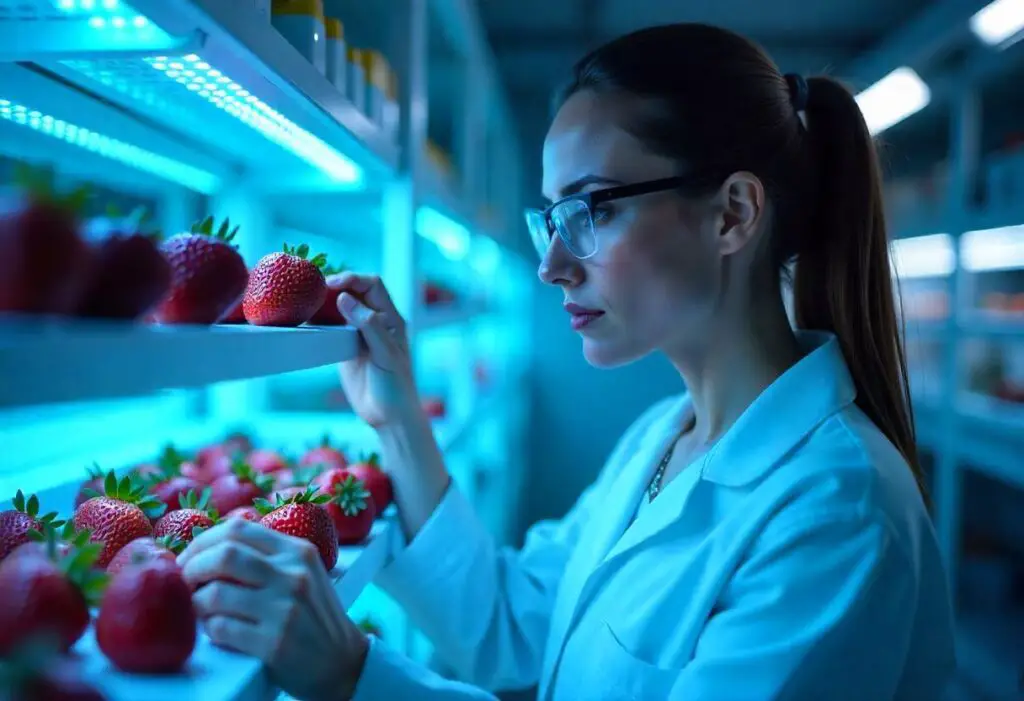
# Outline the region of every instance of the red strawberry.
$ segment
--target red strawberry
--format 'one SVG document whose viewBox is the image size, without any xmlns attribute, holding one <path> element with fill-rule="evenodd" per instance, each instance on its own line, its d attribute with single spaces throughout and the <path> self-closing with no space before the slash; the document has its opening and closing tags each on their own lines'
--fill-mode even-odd
<svg viewBox="0 0 1024 701">
<path fill-rule="evenodd" d="M 191 601 L 191 591 L 177 565 L 161 558 L 152 558 L 128 565 L 111 579 L 101 604 L 95 627 L 97 644 L 102 652 L 122 671 L 134 673 L 169 674 L 180 672 L 194 651 L 197 635 L 197 617 Z"/>
<path fill-rule="evenodd" d="M 105 568 L 120 549 L 136 538 L 152 535 L 151 518 L 158 518 L 167 507 L 154 497 L 146 493 L 144 485 L 134 483 L 130 477 L 124 477 L 119 481 L 113 471 L 107 473 L 104 484 L 104 494 L 89 499 L 76 509 L 73 519 L 75 527 L 79 530 L 90 530 L 92 541 L 101 543 L 103 547 L 96 564 Z"/>
<path fill-rule="evenodd" d="M 243 300 L 241 298 L 221 321 L 224 324 L 244 324 L 248 323 L 244 315 L 243 308 Z"/>
<path fill-rule="evenodd" d="M 131 541 L 116 554 L 107 567 L 106 572 L 111 578 L 127 566 L 151 559 L 163 559 L 176 564 L 176 556 L 185 548 L 185 542 L 168 535 L 159 538 L 143 537 Z"/>
<path fill-rule="evenodd" d="M 382 513 L 391 503 L 393 499 L 393 490 L 390 478 L 380 467 L 377 453 L 371 453 L 355 464 L 350 465 L 346 469 L 358 479 L 365 483 L 366 488 L 372 495 L 377 514 Z"/>
<path fill-rule="evenodd" d="M 304 454 L 300 461 L 300 465 L 307 466 L 316 466 L 321 465 L 325 467 L 335 467 L 344 468 L 348 463 L 347 458 L 344 452 L 338 448 L 331 445 L 330 439 L 329 435 L 324 435 L 319 446 L 311 449 Z"/>
<path fill-rule="evenodd" d="M 113 235 L 101 243 L 95 250 L 95 261 L 93 273 L 76 308 L 76 314 L 80 316 L 125 319 L 135 319 L 144 315 L 158 303 L 169 289 L 171 281 L 171 268 L 152 238 L 139 233 Z"/>
<path fill-rule="evenodd" d="M 0 512 L 0 561 L 4 560 L 17 547 L 29 541 L 29 532 L 33 530 L 41 531 L 48 525 L 55 528 L 61 526 L 64 522 L 56 519 L 57 514 L 53 512 L 39 515 L 39 501 L 35 494 L 26 499 L 22 491 L 18 490 L 12 502 L 13 509 Z"/>
<path fill-rule="evenodd" d="M 7 701 L 106 701 L 106 697 L 87 682 L 82 676 L 81 668 L 64 655 L 59 643 L 44 635 L 25 642 L 17 647 L 8 658 L 0 662 L 0 699 Z"/>
<path fill-rule="evenodd" d="M 422 408 L 429 418 L 434 419 L 444 418 L 446 414 L 446 405 L 444 400 L 440 398 L 426 398 L 421 403 Z"/>
<path fill-rule="evenodd" d="M 344 271 L 344 267 L 335 267 L 325 266 L 323 271 L 327 288 L 326 296 L 320 307 L 310 320 L 310 324 L 323 325 L 345 325 L 347 321 L 338 308 L 337 303 L 341 290 L 337 283 L 339 279 L 339 274 Z"/>
<path fill-rule="evenodd" d="M 91 467 L 87 468 L 88 479 L 81 484 L 78 492 L 75 498 L 74 505 L 75 509 L 91 497 L 93 492 L 98 492 L 102 491 L 105 475 L 98 465 L 94 463 Z"/>
<path fill-rule="evenodd" d="M 251 450 L 247 456 L 245 461 L 257 472 L 264 474 L 272 473 L 288 468 L 288 462 L 285 458 L 275 451 L 263 449 Z"/>
<path fill-rule="evenodd" d="M 242 518 L 242 519 L 254 522 L 258 522 L 263 517 L 255 506 L 244 506 L 233 509 L 224 516 L 224 520 L 235 518 Z"/>
<path fill-rule="evenodd" d="M 44 550 L 27 548 L 0 564 L 0 655 L 4 655 L 15 646 L 38 634 L 54 635 L 62 650 L 68 651 L 85 631 L 89 623 L 89 607 L 101 592 L 106 580 L 105 575 L 94 568 L 101 546 L 89 542 L 88 532 L 75 534 L 74 541 L 62 556 L 55 529 L 47 527 L 44 535 L 35 530 L 37 537 L 47 539 Z M 69 526 L 65 532 L 73 533 Z"/>
<path fill-rule="evenodd" d="M 351 474 L 346 474 L 343 480 L 333 485 L 333 490 L 329 492 L 331 500 L 325 507 L 334 524 L 339 543 L 343 545 L 358 544 L 365 540 L 371 531 L 375 515 L 375 509 L 372 496 L 363 483 Z"/>
<path fill-rule="evenodd" d="M 218 513 L 226 513 L 238 507 L 252 505 L 254 499 L 265 496 L 271 487 L 273 481 L 270 477 L 256 473 L 249 465 L 243 462 L 237 461 L 232 465 L 232 472 L 216 479 L 211 486 L 212 491 L 210 503 Z"/>
<path fill-rule="evenodd" d="M 88 190 L 81 189 L 67 197 L 54 195 L 52 174 L 27 169 L 20 175 L 27 193 L 24 201 L 16 210 L 0 216 L 0 312 L 21 312 L 35 314 L 66 314 L 71 313 L 92 271 L 91 250 L 80 234 L 80 220 L 78 215 L 88 195 Z"/>
<path fill-rule="evenodd" d="M 322 505 L 329 501 L 329 497 L 310 487 L 286 500 L 277 500 L 274 504 L 264 499 L 258 499 L 255 505 L 262 515 L 261 524 L 276 531 L 307 540 L 316 546 L 326 569 L 330 570 L 336 565 L 338 554 L 338 540 L 332 520 Z"/>
<path fill-rule="evenodd" d="M 170 292 L 153 315 L 158 322 L 172 324 L 211 324 L 217 322 L 232 309 L 244 292 L 248 278 L 248 271 L 244 261 L 232 242 L 237 230 L 231 230 L 227 219 L 215 233 L 213 217 L 209 217 L 202 222 L 193 226 L 191 232 L 175 235 L 163 242 L 161 249 L 172 269 L 172 280 Z"/>
<path fill-rule="evenodd" d="M 202 495 L 198 498 L 193 490 L 179 498 L 180 508 L 164 515 L 157 521 L 154 527 L 154 537 L 171 536 L 185 543 L 189 543 L 198 534 L 216 524 L 218 520 L 217 512 L 207 508 L 211 494 L 211 488 L 207 487 L 202 491 Z"/>
<path fill-rule="evenodd" d="M 321 306 L 327 293 L 325 280 L 321 269 L 326 261 L 324 254 L 319 254 L 310 260 L 305 260 L 310 250 L 306 243 L 294 248 L 285 245 L 284 252 L 273 253 L 261 259 L 250 274 L 243 305 L 245 315 L 250 324 L 262 326 L 297 326 L 309 320 Z"/>
</svg>

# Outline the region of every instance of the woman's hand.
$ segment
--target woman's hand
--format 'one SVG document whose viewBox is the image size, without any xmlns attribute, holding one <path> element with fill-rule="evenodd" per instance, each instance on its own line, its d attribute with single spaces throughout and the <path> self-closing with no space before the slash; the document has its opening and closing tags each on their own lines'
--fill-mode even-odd
<svg viewBox="0 0 1024 701">
<path fill-rule="evenodd" d="M 350 404 L 357 415 L 372 426 L 380 429 L 421 412 L 413 376 L 405 322 L 396 309 L 387 291 L 379 277 L 362 276 L 346 272 L 328 278 L 329 288 L 343 290 L 338 298 L 338 308 L 347 321 L 360 331 L 363 348 L 358 358 L 341 363 L 339 372 L 343 389 Z"/>
<path fill-rule="evenodd" d="M 231 519 L 200 534 L 178 558 L 187 581 L 196 589 L 192 601 L 213 643 L 263 660 L 274 684 L 297 699 L 349 699 L 354 692 L 368 651 L 368 639 L 348 617 L 336 595 L 316 549 L 311 543 L 242 519 Z"/>
</svg>

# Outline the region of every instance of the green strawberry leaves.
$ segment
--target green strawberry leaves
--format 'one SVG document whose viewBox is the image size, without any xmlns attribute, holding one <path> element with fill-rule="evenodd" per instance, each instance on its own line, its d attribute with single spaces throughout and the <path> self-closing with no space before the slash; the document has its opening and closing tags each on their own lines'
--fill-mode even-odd
<svg viewBox="0 0 1024 701">
<path fill-rule="evenodd" d="M 79 589 L 90 606 L 98 605 L 108 581 L 107 575 L 94 567 L 104 547 L 103 543 L 90 541 L 91 532 L 87 529 L 77 530 L 69 520 L 60 530 L 51 524 L 45 524 L 42 532 L 33 529 L 27 534 L 31 541 L 45 543 L 47 556 L 56 563 L 66 578 Z M 68 545 L 66 553 L 59 546 L 62 542 Z"/>
<path fill-rule="evenodd" d="M 58 193 L 56 185 L 56 172 L 52 166 L 42 167 L 35 166 L 19 161 L 15 166 L 13 178 L 15 185 L 26 194 L 29 199 L 35 202 L 54 206 L 63 209 L 77 218 L 82 218 L 92 195 L 92 189 L 87 185 L 81 185 L 67 193 Z"/>
<path fill-rule="evenodd" d="M 307 260 L 311 248 L 304 243 L 294 247 L 285 243 L 283 246 L 283 252 L 288 255 L 294 256 L 303 260 Z M 318 253 L 308 261 L 322 273 L 326 275 L 324 269 L 327 265 L 327 258 L 325 253 Z"/>
<path fill-rule="evenodd" d="M 26 514 L 29 517 L 38 521 L 45 526 L 49 526 L 56 528 L 64 524 L 64 520 L 57 520 L 57 512 L 50 512 L 40 515 L 39 513 L 40 503 L 36 495 L 32 494 L 27 499 L 22 491 L 18 490 L 13 500 L 13 505 L 16 511 Z"/>
<path fill-rule="evenodd" d="M 234 458 L 231 466 L 231 470 L 238 480 L 244 482 L 249 482 L 257 486 L 260 490 L 265 492 L 270 490 L 273 485 L 273 478 L 268 475 L 264 475 L 253 470 L 251 466 L 239 455 Z"/>
<path fill-rule="evenodd" d="M 140 508 L 148 518 L 153 519 L 159 518 L 166 510 L 167 506 L 156 497 L 148 493 L 146 484 L 129 475 L 118 480 L 115 471 L 109 471 L 104 478 L 103 494 L 90 489 L 84 491 L 90 496 L 103 496 L 133 504 Z"/>
<path fill-rule="evenodd" d="M 310 504 L 323 505 L 331 501 L 330 495 L 321 493 L 317 488 L 311 485 L 307 485 L 304 491 L 285 498 L 278 494 L 273 502 L 264 498 L 256 498 L 253 503 L 259 513 L 264 516 L 283 507 L 295 504 Z"/>
<path fill-rule="evenodd" d="M 368 507 L 367 500 L 370 496 L 370 492 L 366 489 L 364 482 L 350 474 L 334 486 L 332 500 L 336 502 L 345 516 L 356 516 Z"/>
<path fill-rule="evenodd" d="M 380 459 L 379 454 L 375 452 L 365 453 L 360 455 L 359 463 L 374 469 L 381 469 L 380 464 Z"/>
<path fill-rule="evenodd" d="M 226 217 L 219 227 L 215 229 L 215 221 L 213 216 L 209 216 L 191 226 L 190 233 L 212 237 L 228 244 L 232 243 L 240 227 L 236 226 L 232 229 L 230 225 L 230 219 Z"/>
</svg>

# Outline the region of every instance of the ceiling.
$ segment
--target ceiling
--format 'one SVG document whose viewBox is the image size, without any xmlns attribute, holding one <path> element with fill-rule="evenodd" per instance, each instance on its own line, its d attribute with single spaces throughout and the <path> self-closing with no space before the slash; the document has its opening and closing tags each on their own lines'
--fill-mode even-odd
<svg viewBox="0 0 1024 701">
<path fill-rule="evenodd" d="M 617 36 L 645 26 L 682 21 L 700 22 L 723 26 L 750 37 L 764 47 L 784 71 L 808 74 L 826 72 L 848 81 L 859 90 L 899 65 L 911 65 L 931 84 L 934 76 L 943 87 L 933 87 L 933 105 L 886 133 L 888 164 L 893 172 L 921 169 L 947 152 L 951 94 L 957 90 L 957 72 L 982 52 L 986 54 L 985 122 L 999 125 L 992 134 L 1018 122 L 1024 128 L 1024 92 L 1008 88 L 1021 80 L 1024 51 L 1019 47 L 997 54 L 978 43 L 967 30 L 967 19 L 988 0 L 779 0 L 770 3 L 761 0 L 480 0 L 475 3 L 486 30 L 526 153 L 537 153 L 549 118 L 550 95 L 567 76 L 574 61 L 591 48 Z M 527 159 L 527 188 L 535 188 L 537 159 Z"/>
</svg>

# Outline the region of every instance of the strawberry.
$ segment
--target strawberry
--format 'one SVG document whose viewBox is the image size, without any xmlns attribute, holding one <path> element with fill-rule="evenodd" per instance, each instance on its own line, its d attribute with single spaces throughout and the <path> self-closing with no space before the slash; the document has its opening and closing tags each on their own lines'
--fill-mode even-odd
<svg viewBox="0 0 1024 701">
<path fill-rule="evenodd" d="M 323 270 L 327 287 L 326 297 L 320 307 L 310 320 L 310 324 L 323 325 L 345 325 L 347 322 L 336 305 L 342 289 L 337 285 L 340 273 L 344 271 L 344 267 L 335 267 L 325 266 Z"/>
<path fill-rule="evenodd" d="M 235 305 L 221 321 L 220 323 L 227 324 L 246 324 L 248 323 L 244 315 L 243 308 L 243 299 L 240 299 Z"/>
<path fill-rule="evenodd" d="M 325 467 L 335 467 L 344 468 L 348 463 L 345 453 L 338 448 L 331 445 L 330 439 L 330 435 L 324 435 L 319 445 L 306 452 L 300 460 L 300 465 L 307 466 L 316 466 L 321 465 Z"/>
<path fill-rule="evenodd" d="M 211 324 L 217 322 L 232 309 L 244 292 L 249 275 L 244 261 L 232 241 L 238 229 L 231 230 L 229 221 L 225 220 L 217 231 L 213 231 L 214 219 L 210 217 L 193 226 L 191 231 L 173 236 L 163 242 L 160 249 L 172 268 L 172 280 L 169 294 L 155 311 L 154 317 L 158 322 L 172 324 Z"/>
<path fill-rule="evenodd" d="M 124 319 L 136 319 L 144 315 L 158 303 L 171 287 L 171 268 L 152 237 L 139 233 L 118 233 L 109 237 L 95 248 L 94 269 L 75 311 L 78 316 Z"/>
<path fill-rule="evenodd" d="M 136 538 L 152 535 L 151 518 L 158 518 L 167 507 L 154 497 L 146 493 L 145 486 L 137 483 L 127 476 L 118 481 L 115 472 L 107 472 L 104 484 L 104 493 L 89 499 L 75 510 L 73 521 L 77 530 L 90 530 L 92 541 L 103 544 L 102 550 L 97 560 L 97 566 L 105 568 L 120 549 Z"/>
<path fill-rule="evenodd" d="M 182 475 L 180 471 L 187 462 L 186 457 L 175 449 L 172 445 L 168 445 L 163 452 L 158 460 L 155 474 L 150 474 L 142 480 L 150 494 L 163 503 L 168 511 L 176 510 L 179 506 L 180 498 L 191 491 L 201 490 L 203 485 L 194 477 Z M 141 475 L 141 470 L 137 469 L 137 474 Z"/>
<path fill-rule="evenodd" d="M 37 634 L 54 635 L 63 651 L 69 650 L 85 631 L 89 623 L 89 607 L 101 593 L 107 577 L 93 568 L 102 546 L 89 542 L 89 534 L 85 532 L 75 534 L 69 548 L 62 555 L 55 529 L 47 526 L 44 534 L 33 530 L 38 538 L 46 538 L 45 548 L 41 550 L 27 546 L 15 556 L 0 563 L 0 655 L 4 655 L 20 643 Z M 73 533 L 69 526 L 65 532 Z"/>
<path fill-rule="evenodd" d="M 442 398 L 426 398 L 421 403 L 421 407 L 428 417 L 432 419 L 443 419 L 446 414 L 446 403 Z"/>
<path fill-rule="evenodd" d="M 263 517 L 256 508 L 256 506 L 247 506 L 237 507 L 229 512 L 224 516 L 224 520 L 235 518 L 241 518 L 248 521 L 257 522 Z"/>
<path fill-rule="evenodd" d="M 279 499 L 272 503 L 265 499 L 258 499 L 255 505 L 262 515 L 261 524 L 276 531 L 307 540 L 316 546 L 326 569 L 330 570 L 336 565 L 338 554 L 338 540 L 332 520 L 322 505 L 330 501 L 328 496 L 317 492 L 315 488 L 309 486 L 306 490 L 287 499 Z"/>
<path fill-rule="evenodd" d="M 193 490 L 179 498 L 180 508 L 164 515 L 157 521 L 154 527 L 154 537 L 171 536 L 185 543 L 189 543 L 198 534 L 216 524 L 218 520 L 218 515 L 216 511 L 207 508 L 212 489 L 208 487 L 202 490 L 201 496 L 197 498 L 196 494 Z"/>
<path fill-rule="evenodd" d="M 333 489 L 329 492 L 330 500 L 325 507 L 333 522 L 339 543 L 343 545 L 358 544 L 365 540 L 371 531 L 376 511 L 371 493 L 366 488 L 363 482 L 351 474 L 346 474 L 343 479 L 333 485 Z"/>
<path fill-rule="evenodd" d="M 117 553 L 106 568 L 107 575 L 111 577 L 115 575 L 127 566 L 151 559 L 163 559 L 176 564 L 176 557 L 184 548 L 186 543 L 176 538 L 172 534 L 158 538 L 142 537 L 131 541 Z"/>
<path fill-rule="evenodd" d="M 26 499 L 22 491 L 18 490 L 12 502 L 13 509 L 0 512 L 0 561 L 4 560 L 17 547 L 29 541 L 29 532 L 33 530 L 42 531 L 46 525 L 56 528 L 65 523 L 56 519 L 57 514 L 53 512 L 40 515 L 39 510 L 39 501 L 35 494 Z"/>
<path fill-rule="evenodd" d="M 306 485 L 301 486 L 290 486 L 278 489 L 271 492 L 270 497 L 271 501 L 282 500 L 287 500 L 296 495 L 301 494 L 306 491 Z"/>
<path fill-rule="evenodd" d="M 168 674 L 180 672 L 194 651 L 197 635 L 197 617 L 191 601 L 191 591 L 176 563 L 160 558 L 149 558 L 127 566 L 111 578 L 101 604 L 95 627 L 98 647 L 120 670 L 133 673 Z"/>
<path fill-rule="evenodd" d="M 257 472 L 263 474 L 271 473 L 288 468 L 288 460 L 275 451 L 263 449 L 251 450 L 247 456 L 245 461 Z"/>
<path fill-rule="evenodd" d="M 12 212 L 0 216 L 0 312 L 18 312 L 34 314 L 67 314 L 72 312 L 92 270 L 91 250 L 80 234 L 79 214 L 88 196 L 88 190 L 80 189 L 67 196 L 54 193 L 52 172 L 36 171 L 26 167 L 17 175 L 25 192 L 24 201 Z"/>
<path fill-rule="evenodd" d="M 7 701 L 106 701 L 106 697 L 92 686 L 83 678 L 80 666 L 75 664 L 66 656 L 62 654 L 61 645 L 50 636 L 43 635 L 22 643 L 5 659 L 0 664 L 0 699 Z"/>
<path fill-rule="evenodd" d="M 393 499 L 393 490 L 390 478 L 380 467 L 377 453 L 372 453 L 361 459 L 358 463 L 350 465 L 346 469 L 358 479 L 365 483 L 366 488 L 372 495 L 377 514 L 382 513 L 391 503 Z"/>
<path fill-rule="evenodd" d="M 250 324 L 262 326 L 297 326 L 309 320 L 320 308 L 327 293 L 326 283 L 321 269 L 327 263 L 324 254 L 319 254 L 307 261 L 309 248 L 305 243 L 293 249 L 286 244 L 283 252 L 273 253 L 261 259 L 250 274 L 243 305 L 244 314 Z"/>
<path fill-rule="evenodd" d="M 253 450 L 254 446 L 251 438 L 245 431 L 237 430 L 229 434 L 220 445 L 221 445 L 232 455 L 236 453 L 247 453 Z"/>
<path fill-rule="evenodd" d="M 74 505 L 76 509 L 83 503 L 90 498 L 93 492 L 97 492 L 102 491 L 105 475 L 98 465 L 95 463 L 87 469 L 88 478 L 81 484 L 75 498 Z"/>
<path fill-rule="evenodd" d="M 238 507 L 252 505 L 254 499 L 265 496 L 271 487 L 273 481 L 270 477 L 256 473 L 246 462 L 236 461 L 231 468 L 232 472 L 216 479 L 211 486 L 212 491 L 210 503 L 218 513 L 226 513 Z"/>
</svg>

